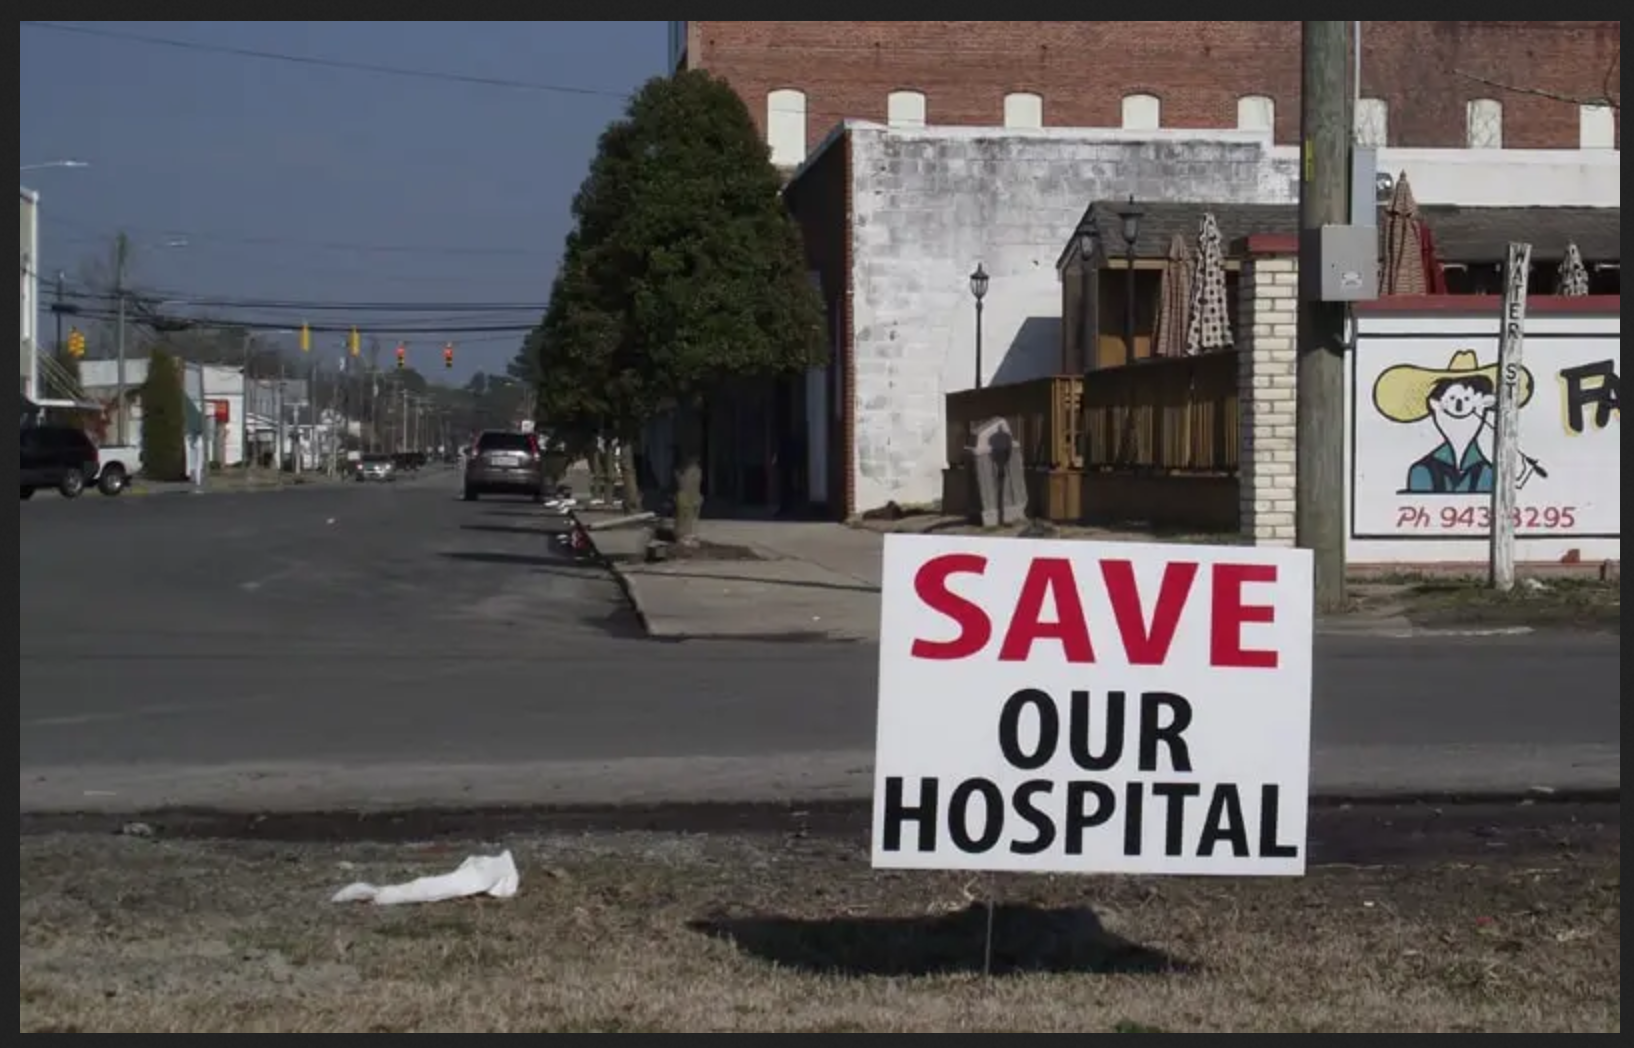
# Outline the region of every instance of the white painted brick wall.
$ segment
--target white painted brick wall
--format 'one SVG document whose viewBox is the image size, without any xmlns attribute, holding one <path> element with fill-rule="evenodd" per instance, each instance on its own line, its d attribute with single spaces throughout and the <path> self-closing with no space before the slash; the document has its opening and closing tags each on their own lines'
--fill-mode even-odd
<svg viewBox="0 0 1634 1048">
<path fill-rule="evenodd" d="M 1250 333 L 1246 344 L 1239 352 L 1240 464 L 1240 515 L 1242 531 L 1255 545 L 1291 546 L 1295 543 L 1296 423 L 1296 387 L 1297 261 L 1291 257 L 1262 257 L 1245 264 L 1239 285 L 1241 329 Z"/>
<path fill-rule="evenodd" d="M 1055 264 L 1087 206 L 1096 200 L 1250 203 L 1293 203 L 1297 192 L 1296 160 L 1273 157 L 1263 136 L 1233 131 L 1202 139 L 1194 132 L 1111 132 L 1082 129 L 1013 130 L 960 128 L 892 129 L 852 123 L 856 452 L 853 463 L 859 512 L 888 503 L 923 503 L 939 498 L 945 458 L 945 396 L 975 383 L 975 313 L 967 278 L 979 261 L 991 276 L 982 325 L 984 384 L 1011 383 L 1057 373 L 1060 367 L 1060 288 Z"/>
</svg>

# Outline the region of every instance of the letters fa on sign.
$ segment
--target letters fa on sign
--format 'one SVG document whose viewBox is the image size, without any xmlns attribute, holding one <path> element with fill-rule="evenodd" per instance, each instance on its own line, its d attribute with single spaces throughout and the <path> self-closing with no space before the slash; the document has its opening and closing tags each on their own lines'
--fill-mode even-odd
<svg viewBox="0 0 1634 1048">
<path fill-rule="evenodd" d="M 1199 875 L 1298 875 L 1304 873 L 1309 775 L 1313 592 L 1310 553 L 1301 550 L 892 535 L 885 540 L 872 857 L 880 868 Z"/>
</svg>

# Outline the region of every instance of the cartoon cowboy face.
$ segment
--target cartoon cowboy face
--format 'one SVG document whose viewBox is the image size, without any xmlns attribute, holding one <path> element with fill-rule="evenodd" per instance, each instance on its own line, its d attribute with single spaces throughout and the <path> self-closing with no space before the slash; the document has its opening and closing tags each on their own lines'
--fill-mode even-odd
<svg viewBox="0 0 1634 1048">
<path fill-rule="evenodd" d="M 1402 492 L 1413 494 L 1489 494 L 1494 487 L 1493 463 L 1481 439 L 1492 425 L 1497 399 L 1496 365 L 1482 366 L 1473 350 L 1458 350 L 1443 369 L 1409 364 L 1395 365 L 1379 375 L 1373 391 L 1374 406 L 1380 414 L 1394 422 L 1412 424 L 1429 420 L 1440 439 L 1429 452 L 1409 466 Z M 1532 397 L 1532 376 L 1522 368 L 1519 402 L 1523 405 Z"/>
<path fill-rule="evenodd" d="M 1492 382 L 1484 375 L 1477 374 L 1466 378 L 1442 378 L 1432 386 L 1426 397 L 1427 410 L 1453 461 L 1462 462 L 1475 457 L 1490 465 L 1485 452 L 1476 441 L 1486 425 L 1487 414 L 1496 407 L 1496 393 Z"/>
</svg>

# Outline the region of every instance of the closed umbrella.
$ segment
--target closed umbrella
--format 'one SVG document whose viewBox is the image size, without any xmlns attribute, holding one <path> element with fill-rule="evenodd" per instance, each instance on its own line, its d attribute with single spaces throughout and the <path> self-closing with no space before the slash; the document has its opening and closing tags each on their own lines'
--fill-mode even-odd
<svg viewBox="0 0 1634 1048">
<path fill-rule="evenodd" d="M 1185 350 L 1191 355 L 1231 347 L 1234 343 L 1230 319 L 1223 245 L 1217 222 L 1212 213 L 1205 213 L 1200 226 L 1197 255 L 1194 261 Z"/>
<path fill-rule="evenodd" d="M 1588 270 L 1582 258 L 1580 250 L 1574 242 L 1568 245 L 1566 255 L 1559 267 L 1558 278 L 1559 283 L 1558 294 L 1564 296 L 1587 296 L 1590 290 Z"/>
<path fill-rule="evenodd" d="M 1184 237 L 1177 233 L 1172 239 L 1161 279 L 1156 333 L 1154 343 L 1153 355 L 1169 357 L 1185 355 L 1188 332 L 1187 314 L 1189 309 L 1192 271 L 1192 255 Z"/>
<path fill-rule="evenodd" d="M 1380 295 L 1424 295 L 1430 293 L 1419 209 L 1413 196 L 1406 174 L 1402 173 L 1396 180 L 1386 211 L 1386 219 L 1383 232 L 1384 242 L 1380 266 Z"/>
</svg>

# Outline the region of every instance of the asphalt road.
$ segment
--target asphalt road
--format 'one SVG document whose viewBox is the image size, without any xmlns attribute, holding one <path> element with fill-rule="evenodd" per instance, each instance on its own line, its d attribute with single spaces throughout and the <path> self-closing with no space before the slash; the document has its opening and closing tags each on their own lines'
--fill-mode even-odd
<svg viewBox="0 0 1634 1048">
<path fill-rule="evenodd" d="M 452 474 L 439 472 L 401 485 L 316 487 L 265 493 L 36 500 L 20 506 L 20 808 L 127 811 L 170 805 L 250 809 L 313 809 L 394 804 L 485 805 L 854 798 L 868 792 L 875 651 L 867 646 L 803 643 L 654 642 L 643 639 L 611 580 L 554 552 L 535 509 L 521 501 L 458 502 Z M 1620 644 L 1614 636 L 1539 635 L 1505 638 L 1319 638 L 1314 783 L 1325 794 L 1615 788 L 1620 784 Z"/>
</svg>

